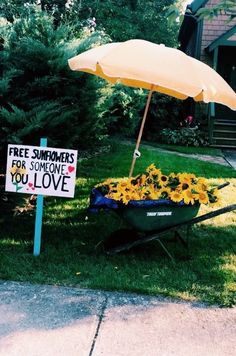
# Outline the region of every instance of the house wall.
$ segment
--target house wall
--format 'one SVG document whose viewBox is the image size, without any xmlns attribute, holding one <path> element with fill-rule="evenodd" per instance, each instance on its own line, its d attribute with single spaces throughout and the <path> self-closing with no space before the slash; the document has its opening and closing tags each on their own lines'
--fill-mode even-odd
<svg viewBox="0 0 236 356">
<path fill-rule="evenodd" d="M 200 60 L 212 66 L 212 58 L 205 52 L 205 48 L 212 42 L 223 34 L 229 30 L 235 25 L 236 25 L 236 18 L 229 22 L 228 21 L 229 18 L 228 15 L 222 14 L 216 17 L 215 16 L 212 20 L 206 19 L 204 19 L 203 24 L 202 42 L 201 47 L 201 55 Z M 206 3 L 205 8 L 210 8 L 219 3 L 220 3 L 220 0 L 210 0 Z M 236 33 L 233 37 L 232 35 L 232 40 L 236 40 Z"/>
<path fill-rule="evenodd" d="M 184 27 L 181 28 L 182 32 L 182 40 L 181 44 L 185 53 L 198 59 L 213 67 L 213 52 L 209 53 L 205 49 L 215 40 L 216 40 L 231 29 L 236 25 L 236 18 L 229 22 L 229 15 L 225 14 L 221 14 L 211 19 L 205 18 L 196 23 L 194 28 L 191 27 L 192 23 L 190 23 L 190 34 L 187 33 L 187 26 L 190 20 L 188 20 L 186 16 Z M 210 113 L 214 116 L 215 108 L 214 104 L 207 105 L 204 103 L 201 102 L 197 103 L 193 103 L 191 109 L 191 114 L 193 111 L 195 116 L 205 128 L 210 127 L 207 121 Z M 220 3 L 221 0 L 209 0 L 204 3 L 204 8 L 210 8 Z M 236 34 L 230 37 L 232 38 L 228 38 L 228 41 L 236 41 Z M 188 42 L 186 44 L 186 37 Z M 188 36 L 192 33 L 191 37 Z"/>
<path fill-rule="evenodd" d="M 236 23 L 236 18 L 229 22 L 228 23 L 229 16 L 222 14 L 210 20 L 205 18 L 203 21 L 202 38 L 200 54 L 200 60 L 209 65 L 213 68 L 213 54 L 209 55 L 205 50 L 211 42 L 212 42 L 216 39 L 232 28 Z M 195 113 L 196 117 L 201 117 L 208 114 L 209 107 L 203 103 L 197 103 L 195 107 Z M 209 0 L 204 7 L 206 8 L 210 8 L 218 4 L 221 0 Z M 231 40 L 235 40 L 236 34 L 229 39 Z"/>
</svg>

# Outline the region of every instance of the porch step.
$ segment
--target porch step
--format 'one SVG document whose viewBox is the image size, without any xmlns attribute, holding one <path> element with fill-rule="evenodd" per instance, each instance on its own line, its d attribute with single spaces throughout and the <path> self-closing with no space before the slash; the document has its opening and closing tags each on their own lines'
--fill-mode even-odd
<svg viewBox="0 0 236 356">
<path fill-rule="evenodd" d="M 217 138 L 225 138 L 229 139 L 230 138 L 234 139 L 235 138 L 236 140 L 236 129 L 234 130 L 228 130 L 214 129 L 213 134 L 214 137 Z"/>
<path fill-rule="evenodd" d="M 236 121 L 234 120 L 215 120 L 215 124 L 230 126 L 236 126 Z"/>
<path fill-rule="evenodd" d="M 223 120 L 219 121 L 221 120 L 216 120 L 214 123 L 214 129 L 219 130 L 217 129 L 221 130 L 232 131 L 232 130 L 234 131 L 235 130 L 236 132 L 236 123 L 235 121 Z"/>
<path fill-rule="evenodd" d="M 213 137 L 212 140 L 212 145 L 219 147 L 230 147 L 228 148 L 233 147 L 231 148 L 236 147 L 236 137 L 235 139 L 231 139 L 222 137 L 223 138 Z"/>
<path fill-rule="evenodd" d="M 226 119 L 216 119 L 214 123 L 214 125 L 212 135 L 212 144 L 210 144 L 214 147 L 229 148 L 235 148 L 236 146 L 236 120 Z"/>
<path fill-rule="evenodd" d="M 219 121 L 220 122 L 228 122 L 231 123 L 229 122 L 234 123 L 235 122 L 235 118 L 231 117 L 233 118 L 221 118 L 217 117 L 219 118 L 215 118 L 215 122 Z"/>
<path fill-rule="evenodd" d="M 212 144 L 210 145 L 209 146 L 209 147 L 218 148 L 223 148 L 236 149 L 236 145 L 226 145 L 216 144 Z"/>
</svg>

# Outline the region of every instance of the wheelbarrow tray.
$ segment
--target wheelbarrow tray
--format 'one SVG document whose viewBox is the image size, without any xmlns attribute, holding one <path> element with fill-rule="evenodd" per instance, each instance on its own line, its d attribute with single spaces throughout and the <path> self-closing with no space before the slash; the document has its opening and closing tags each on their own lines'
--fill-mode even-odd
<svg viewBox="0 0 236 356">
<path fill-rule="evenodd" d="M 139 201 L 132 200 L 126 205 L 109 198 L 104 197 L 99 190 L 93 188 L 90 199 L 90 210 L 110 209 L 117 213 L 122 218 L 134 229 L 141 232 L 147 232 L 164 229 L 190 220 L 197 215 L 201 204 L 187 205 L 182 202 L 178 203 L 175 203 L 169 200 L 162 199 L 156 200 L 137 200 Z"/>
<path fill-rule="evenodd" d="M 183 223 L 190 220 L 197 215 L 201 204 L 197 204 L 190 206 L 186 205 L 172 206 L 164 203 L 160 205 L 157 200 L 157 205 L 149 207 L 147 206 L 140 207 L 136 207 L 128 206 L 122 209 L 118 209 L 116 212 L 129 224 L 138 231 L 142 232 L 146 232 L 150 231 L 159 230 L 179 224 Z"/>
</svg>

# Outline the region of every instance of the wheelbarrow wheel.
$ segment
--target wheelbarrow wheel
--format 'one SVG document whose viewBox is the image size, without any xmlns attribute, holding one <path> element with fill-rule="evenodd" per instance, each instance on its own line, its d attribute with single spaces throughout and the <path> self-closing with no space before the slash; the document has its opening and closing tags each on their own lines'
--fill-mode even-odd
<svg viewBox="0 0 236 356">
<path fill-rule="evenodd" d="M 104 244 L 104 248 L 107 253 L 111 252 L 112 251 L 118 247 L 124 245 L 131 243 L 139 239 L 139 235 L 137 231 L 133 229 L 120 229 L 113 232 L 105 239 Z"/>
</svg>

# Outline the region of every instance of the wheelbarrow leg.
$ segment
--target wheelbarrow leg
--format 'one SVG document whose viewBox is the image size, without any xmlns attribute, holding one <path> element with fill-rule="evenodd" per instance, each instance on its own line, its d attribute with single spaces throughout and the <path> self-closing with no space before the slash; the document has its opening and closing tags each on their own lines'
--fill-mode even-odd
<svg viewBox="0 0 236 356">
<path fill-rule="evenodd" d="M 173 257 L 164 245 L 160 240 L 159 238 L 155 239 L 158 241 L 160 245 L 164 250 L 166 253 L 170 258 L 173 262 L 175 261 Z"/>
<path fill-rule="evenodd" d="M 186 241 L 176 229 L 175 232 L 175 238 L 177 242 L 179 240 L 182 244 L 184 247 L 188 249 L 189 245 L 189 227 L 187 227 L 186 235 L 187 235 Z"/>
</svg>

